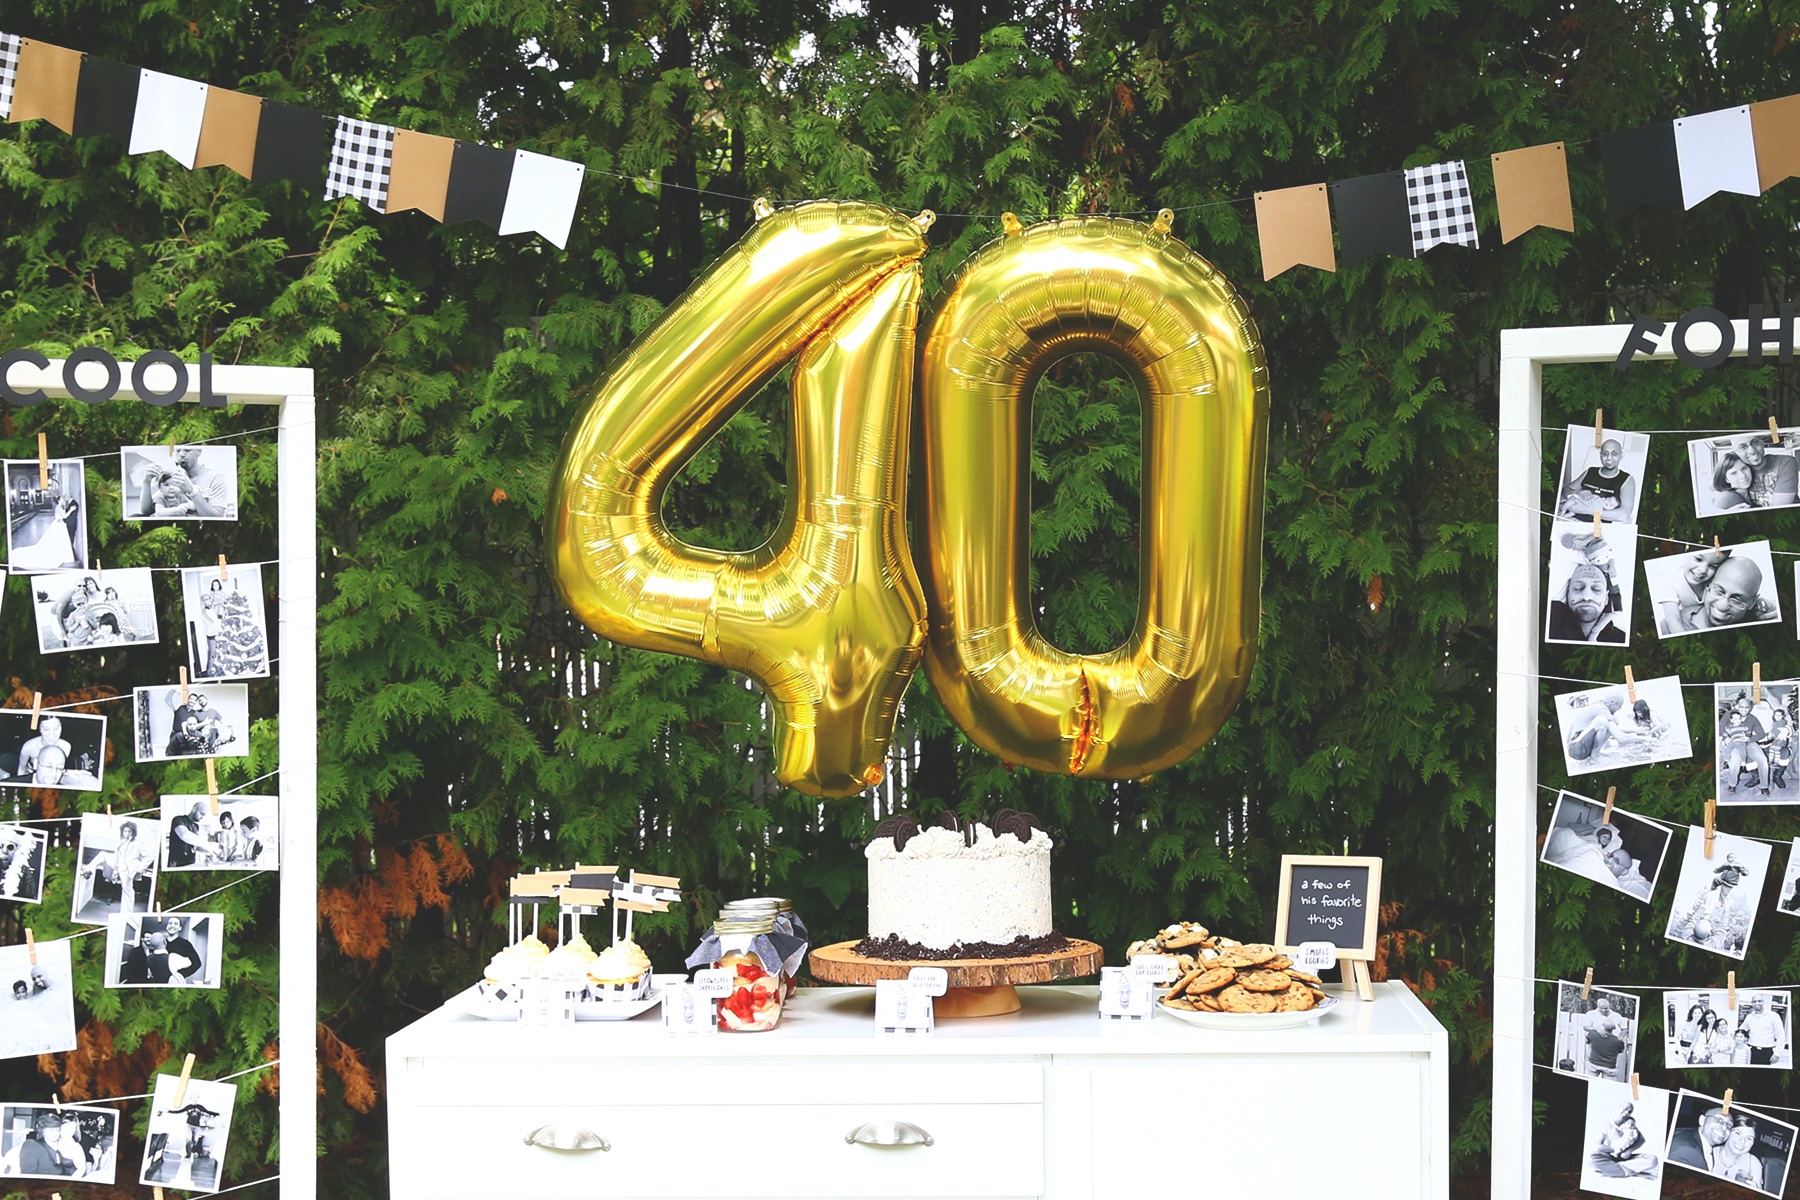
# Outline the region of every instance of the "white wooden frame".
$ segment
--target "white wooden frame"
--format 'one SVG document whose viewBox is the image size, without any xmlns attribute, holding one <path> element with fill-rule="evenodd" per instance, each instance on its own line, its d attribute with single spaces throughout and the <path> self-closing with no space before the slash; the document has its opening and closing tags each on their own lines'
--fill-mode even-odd
<svg viewBox="0 0 1800 1200">
<path fill-rule="evenodd" d="M 317 997 L 317 484 L 313 370 L 305 368 L 217 365 L 212 369 L 211 388 L 232 403 L 277 408 L 278 435 L 278 618 L 280 657 L 278 680 L 281 841 L 279 893 L 279 1040 L 283 1081 L 279 1110 L 280 1176 L 288 1195 L 311 1197 L 317 1194 Z M 39 389 L 56 399 L 70 396 L 63 379 L 64 360 L 51 360 L 45 369 L 15 364 L 7 380 L 20 391 Z M 146 373 L 151 387 L 166 390 L 175 378 L 171 369 L 155 365 Z M 103 384 L 103 367 L 91 363 L 80 374 L 80 382 L 92 388 Z M 115 402 L 136 403 L 128 384 L 133 363 L 120 363 L 124 386 Z M 199 396 L 199 368 L 188 363 L 187 404 Z"/>
<path fill-rule="evenodd" d="M 1283 955 L 1298 952 L 1298 944 L 1285 944 L 1292 897 L 1293 868 L 1304 866 L 1330 866 L 1365 868 L 1369 871 L 1368 906 L 1364 914 L 1359 945 L 1354 947 L 1337 947 L 1336 956 L 1343 961 L 1374 961 L 1377 947 L 1383 858 L 1362 856 L 1298 855 L 1283 854 L 1280 866 L 1275 931 L 1272 941 Z"/>
<path fill-rule="evenodd" d="M 1497 707 L 1494 926 L 1494 1039 L 1491 1194 L 1495 1199 L 1530 1196 L 1532 1127 L 1538 781 L 1538 676 L 1542 626 L 1540 575 L 1544 516 L 1542 368 L 1545 363 L 1591 363 L 1609 371 L 1631 332 L 1630 324 L 1504 330 L 1501 339 L 1500 371 L 1496 677 Z M 1699 355 L 1717 349 L 1717 333 L 1704 324 L 1693 329 L 1686 342 Z M 1667 331 L 1655 341 L 1656 349 L 1635 361 L 1667 361 L 1675 358 Z M 1747 321 L 1734 321 L 1734 357 L 1747 352 Z M 1592 414 L 1573 414 L 1567 424 L 1585 424 Z"/>
</svg>

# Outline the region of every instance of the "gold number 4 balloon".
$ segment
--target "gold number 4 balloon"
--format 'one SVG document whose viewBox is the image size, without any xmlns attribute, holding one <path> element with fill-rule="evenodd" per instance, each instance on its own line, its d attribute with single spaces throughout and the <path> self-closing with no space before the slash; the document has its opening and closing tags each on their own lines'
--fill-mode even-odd
<svg viewBox="0 0 1800 1200">
<path fill-rule="evenodd" d="M 876 205 L 810 202 L 767 216 L 678 300 L 624 358 L 576 418 L 554 477 L 547 538 L 553 574 L 572 612 L 609 640 L 718 662 L 756 677 L 775 706 L 777 780 L 813 795 L 848 796 L 879 781 L 898 706 L 920 656 L 953 717 L 973 741 L 1010 762 L 1083 777 L 1132 778 L 1179 761 L 1208 741 L 1243 694 L 1255 653 L 1268 390 L 1260 345 L 1241 300 L 1211 267 L 1169 235 L 1166 212 L 1154 227 L 1105 218 L 1057 222 L 1009 233 L 966 263 L 933 319 L 922 360 L 927 570 L 923 589 L 908 552 L 903 521 L 923 232 L 930 223 Z M 1136 375 L 1146 408 L 1140 603 L 1133 638 L 1108 655 L 1067 655 L 1038 634 L 1027 589 L 1029 406 L 1033 385 L 1054 360 L 1085 349 L 1112 355 Z M 793 476 L 784 521 L 765 546 L 740 554 L 686 546 L 671 536 L 659 516 L 664 492 L 679 468 L 784 364 L 794 360 Z"/>
</svg>

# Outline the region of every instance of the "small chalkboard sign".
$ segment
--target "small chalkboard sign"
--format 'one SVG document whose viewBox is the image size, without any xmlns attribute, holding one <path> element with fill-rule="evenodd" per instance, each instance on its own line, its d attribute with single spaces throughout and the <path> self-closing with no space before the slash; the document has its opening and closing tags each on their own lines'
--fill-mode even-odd
<svg viewBox="0 0 1800 1200">
<path fill-rule="evenodd" d="M 1382 859 L 1371 857 L 1313 856 L 1283 855 L 1281 864 L 1275 940 L 1283 954 L 1294 954 L 1304 942 L 1328 942 L 1335 946 L 1339 960 L 1369 961 L 1375 958 Z"/>
</svg>

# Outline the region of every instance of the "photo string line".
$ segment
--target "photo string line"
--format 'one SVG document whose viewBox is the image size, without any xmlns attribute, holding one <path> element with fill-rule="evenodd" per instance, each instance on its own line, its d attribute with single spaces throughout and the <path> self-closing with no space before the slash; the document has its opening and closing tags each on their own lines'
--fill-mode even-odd
<svg viewBox="0 0 1800 1200">
<path fill-rule="evenodd" d="M 115 565 L 114 570 L 146 570 L 154 572 L 177 572 L 217 570 L 216 563 L 182 567 L 166 567 L 160 566 L 134 567 Z M 51 571 L 10 571 L 9 567 L 7 572 L 15 576 L 27 578 L 34 578 L 45 575 L 66 574 L 96 574 L 95 568 L 68 568 Z M 281 559 L 238 562 L 228 559 L 228 567 L 279 565 Z"/>
<path fill-rule="evenodd" d="M 1766 1109 L 1775 1111 L 1800 1112 L 1800 1108 L 1796 1108 L 1753 1101 L 1744 1102 L 1734 1095 L 1731 1105 L 1735 1108 L 1741 1105 L 1754 1112 Z M 1533 1068 L 1572 1078 L 1568 1073 L 1558 1071 L 1553 1067 L 1546 1064 L 1533 1062 Z M 1674 1094 L 1677 1090 L 1673 1088 L 1656 1089 Z M 1686 1088 L 1691 1094 L 1706 1095 L 1706 1093 L 1696 1093 L 1694 1089 Z M 1692 1068 L 1666 1068 L 1673 1070 L 1691 1069 Z M 1652 1085 L 1645 1084 L 1641 1087 L 1651 1087 Z"/>
<path fill-rule="evenodd" d="M 141 914 L 121 914 L 131 916 L 158 917 L 168 913 L 186 912 L 191 906 L 242 884 L 259 875 L 280 873 L 276 870 L 256 869 L 245 872 L 237 879 L 202 894 L 179 902 L 182 907 L 175 909 L 164 908 L 160 903 L 150 912 Z M 99 925 L 39 944 L 51 944 L 56 941 L 71 941 L 79 938 L 108 932 L 108 925 Z"/>
<path fill-rule="evenodd" d="M 1553 527 L 1557 525 L 1591 527 L 1591 518 L 1587 519 L 1560 517 L 1553 511 L 1502 499 L 1497 502 L 1503 506 L 1535 513 L 1551 519 Z M 1714 548 L 1710 543 L 1689 541 L 1683 538 L 1639 532 L 1636 540 L 1672 544 L 1690 548 L 1710 551 Z M 1770 545 L 1770 554 L 1791 557 L 1800 557 L 1800 551 L 1789 551 L 1777 549 Z M 1615 528 L 1621 523 L 1602 521 L 1603 529 Z M 1763 510 L 1764 511 L 1786 511 L 1785 509 Z M 1675 557 L 1669 555 L 1657 557 Z"/>
<path fill-rule="evenodd" d="M 1677 829 L 1687 827 L 1671 824 L 1666 820 L 1627 810 L 1627 815 L 1657 826 L 1672 835 Z M 1559 795 L 1564 793 L 1595 805 L 1604 805 L 1603 800 L 1564 788 L 1556 788 L 1541 784 L 1536 785 L 1542 790 Z M 1791 847 L 1794 839 L 1776 839 L 1744 834 L 1733 833 L 1725 836 L 1746 840 L 1754 840 L 1776 846 Z M 1732 808 L 1760 807 L 1764 805 L 1748 804 L 1725 805 L 1727 812 Z"/>
<path fill-rule="evenodd" d="M 153 1098 L 154 1093 L 147 1093 L 114 1097 L 104 1097 L 80 1100 L 71 1100 L 63 1107 L 90 1107 L 104 1104 L 119 1103 Z M 280 1066 L 280 1059 L 275 1059 L 244 1070 L 209 1080 L 201 1079 L 201 1082 L 221 1083 Z M 32 1105 L 40 1108 L 51 1107 L 53 1103 Z M 244 1183 L 244 1188 L 253 1185 Z"/>
<path fill-rule="evenodd" d="M 229 434 L 225 434 L 203 439 L 175 439 L 175 447 L 205 445 L 246 438 L 256 434 L 280 430 L 280 425 L 271 425 Z M 124 446 L 114 451 L 80 455 L 47 455 L 50 462 L 102 460 L 118 460 L 123 452 Z M 35 459 L 10 459 L 11 463 L 35 462 Z M 157 443 L 142 443 L 141 445 L 155 447 Z M 302 423 L 296 422 L 293 427 L 299 427 Z"/>
</svg>

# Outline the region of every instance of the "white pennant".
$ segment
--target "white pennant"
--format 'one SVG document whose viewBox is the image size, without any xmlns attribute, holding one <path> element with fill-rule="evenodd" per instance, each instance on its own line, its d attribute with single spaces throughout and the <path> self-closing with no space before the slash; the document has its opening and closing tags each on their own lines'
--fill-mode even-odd
<svg viewBox="0 0 1800 1200">
<path fill-rule="evenodd" d="M 208 88 L 205 84 L 145 69 L 141 75 L 128 153 L 135 155 L 161 149 L 189 169 L 193 169 L 204 115 Z"/>
<path fill-rule="evenodd" d="M 517 152 L 498 232 L 502 235 L 535 231 L 560 248 L 566 247 L 585 169 L 580 163 L 525 151 Z"/>
<path fill-rule="evenodd" d="M 1673 122 L 1684 206 L 1689 210 L 1719 191 L 1755 196 L 1761 195 L 1752 124 L 1748 105 L 1677 119 Z"/>
</svg>

